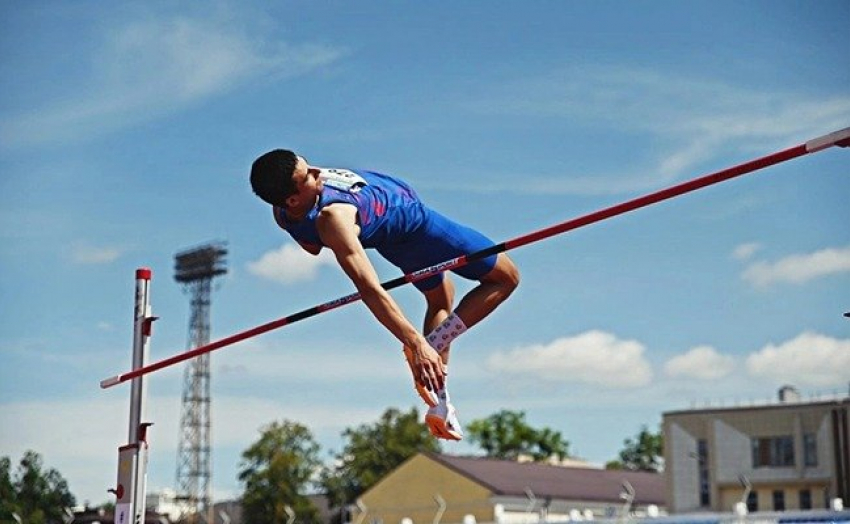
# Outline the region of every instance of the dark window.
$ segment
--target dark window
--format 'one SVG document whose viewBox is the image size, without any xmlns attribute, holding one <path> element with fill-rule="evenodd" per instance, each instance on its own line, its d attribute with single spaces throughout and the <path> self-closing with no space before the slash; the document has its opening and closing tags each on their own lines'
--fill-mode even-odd
<svg viewBox="0 0 850 524">
<path fill-rule="evenodd" d="M 811 490 L 807 489 L 804 489 L 799 491 L 799 505 L 800 509 L 807 510 L 812 509 L 812 501 Z"/>
<path fill-rule="evenodd" d="M 785 511 L 785 499 L 783 490 L 774 490 L 772 494 L 773 502 L 773 509 L 776 511 Z"/>
<path fill-rule="evenodd" d="M 815 434 L 808 433 L 803 435 L 804 453 L 804 465 L 813 467 L 818 465 L 817 448 L 817 442 Z"/>
<path fill-rule="evenodd" d="M 748 496 L 746 501 L 748 510 L 748 512 L 752 513 L 758 511 L 758 495 L 756 491 L 751 491 Z"/>
<path fill-rule="evenodd" d="M 793 438 L 790 436 L 781 436 L 777 437 L 752 438 L 752 456 L 754 468 L 763 467 L 785 467 L 794 465 L 794 451 Z"/>
<path fill-rule="evenodd" d="M 710 487 L 709 478 L 708 455 L 708 445 L 706 439 L 699 439 L 697 443 L 697 455 L 699 474 L 699 487 L 700 505 L 703 507 L 710 507 Z"/>
</svg>

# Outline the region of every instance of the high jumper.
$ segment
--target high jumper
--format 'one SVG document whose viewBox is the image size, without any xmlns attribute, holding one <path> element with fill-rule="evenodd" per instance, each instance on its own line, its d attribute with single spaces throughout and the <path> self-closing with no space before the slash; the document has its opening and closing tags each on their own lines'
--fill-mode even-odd
<svg viewBox="0 0 850 524">
<path fill-rule="evenodd" d="M 494 244 L 479 234 L 451 222 L 452 226 L 463 229 L 469 236 L 458 245 L 440 248 L 439 256 L 448 258 L 435 263 L 434 259 L 419 258 L 390 260 L 407 273 L 378 285 L 371 263 L 367 267 L 361 259 L 364 244 L 357 236 L 365 227 L 353 196 L 370 184 L 371 174 L 346 170 L 317 168 L 291 152 L 283 153 L 293 163 L 288 178 L 295 181 L 295 188 L 286 189 L 287 180 L 281 180 L 279 189 L 272 188 L 263 199 L 276 207 L 275 216 L 279 224 L 290 232 L 299 228 L 296 224 L 310 213 L 317 215 L 327 212 L 325 224 L 314 221 L 310 231 L 292 234 L 307 251 L 319 248 L 315 241 L 332 249 L 341 265 L 357 286 L 358 292 L 335 299 L 133 370 L 101 381 L 100 388 L 107 388 L 359 300 L 364 300 L 375 315 L 404 344 L 417 390 L 429 406 L 429 428 L 438 438 L 459 439 L 462 435 L 445 391 L 445 362 L 439 355 L 441 334 L 434 334 L 444 323 L 449 330 L 459 318 L 464 329 L 480 321 L 510 294 L 518 282 L 518 272 L 504 252 L 626 213 L 796 158 L 837 146 L 850 148 L 850 126 L 783 150 L 676 185 L 500 243 Z M 425 294 L 429 309 L 425 322 L 425 330 L 431 337 L 415 332 L 385 292 L 412 282 Z M 481 282 L 460 303 L 455 311 L 451 312 L 453 290 L 440 275 L 447 271 L 452 271 Z M 334 197 L 319 207 L 323 187 L 334 187 Z M 280 153 L 269 152 L 254 163 L 275 162 Z M 432 299 L 427 294 L 434 289 L 444 296 Z M 417 262 L 431 266 L 412 269 Z M 453 337 L 449 331 L 444 350 Z"/>
</svg>

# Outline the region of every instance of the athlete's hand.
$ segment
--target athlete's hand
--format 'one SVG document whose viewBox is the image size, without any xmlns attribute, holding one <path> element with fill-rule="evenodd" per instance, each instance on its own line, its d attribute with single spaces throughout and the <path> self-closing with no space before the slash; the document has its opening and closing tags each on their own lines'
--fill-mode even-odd
<svg viewBox="0 0 850 524">
<path fill-rule="evenodd" d="M 435 392 L 444 388 L 446 373 L 446 367 L 436 350 L 431 347 L 423 337 L 416 346 L 410 348 L 412 356 L 411 368 L 416 382 L 427 389 Z"/>
</svg>

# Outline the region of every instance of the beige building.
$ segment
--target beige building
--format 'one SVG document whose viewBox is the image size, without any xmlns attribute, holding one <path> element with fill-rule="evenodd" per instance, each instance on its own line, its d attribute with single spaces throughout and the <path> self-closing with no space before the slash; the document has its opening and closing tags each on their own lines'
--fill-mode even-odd
<svg viewBox="0 0 850 524">
<path fill-rule="evenodd" d="M 585 519 L 618 516 L 624 508 L 637 515 L 657 515 L 666 512 L 664 479 L 661 474 L 641 472 L 606 470 L 588 467 L 576 467 L 471 457 L 461 457 L 429 453 L 419 453 L 388 474 L 360 497 L 360 511 L 352 515 L 353 521 L 365 524 L 412 524 L 490 522 L 505 524 L 535 523 L 547 520 Z"/>
<path fill-rule="evenodd" d="M 849 396 L 815 401 L 802 401 L 795 389 L 787 387 L 781 388 L 778 402 L 757 406 L 696 409 L 663 413 L 665 472 L 668 492 L 667 499 L 671 513 L 708 511 L 723 512 L 733 511 L 738 503 L 744 503 L 750 511 L 779 511 L 801 509 L 826 509 L 850 502 L 850 436 L 848 432 Z"/>
</svg>

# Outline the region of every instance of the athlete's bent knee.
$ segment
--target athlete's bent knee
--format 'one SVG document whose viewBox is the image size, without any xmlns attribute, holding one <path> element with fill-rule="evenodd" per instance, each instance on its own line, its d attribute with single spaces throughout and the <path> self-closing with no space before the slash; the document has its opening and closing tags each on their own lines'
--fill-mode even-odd
<svg viewBox="0 0 850 524">
<path fill-rule="evenodd" d="M 506 298 L 518 287 L 520 280 L 519 270 L 516 266 L 507 256 L 499 255 L 497 262 L 493 269 L 482 281 L 488 282 L 499 287 L 502 295 L 502 299 Z"/>
<path fill-rule="evenodd" d="M 511 259 L 505 256 L 503 262 L 503 272 L 502 279 L 503 285 L 510 289 L 511 292 L 518 287 L 520 280 L 520 274 L 518 269 Z"/>
</svg>

